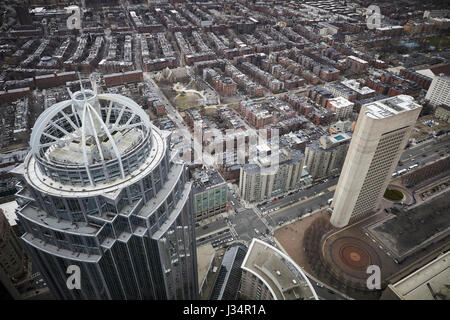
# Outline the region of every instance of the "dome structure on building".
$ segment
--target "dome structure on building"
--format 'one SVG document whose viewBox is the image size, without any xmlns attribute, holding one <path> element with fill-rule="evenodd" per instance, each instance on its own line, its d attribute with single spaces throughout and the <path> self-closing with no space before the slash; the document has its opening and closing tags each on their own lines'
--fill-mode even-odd
<svg viewBox="0 0 450 320">
<path fill-rule="evenodd" d="M 32 132 L 30 144 L 31 148 L 23 163 L 12 171 L 20 180 L 16 200 L 19 204 L 17 215 L 26 232 L 22 237 L 25 247 L 43 276 L 54 296 L 59 299 L 196 299 L 198 295 L 197 267 L 191 184 L 188 180 L 185 163 L 170 160 L 170 132 L 160 130 L 152 124 L 144 110 L 130 98 L 116 94 L 97 94 L 96 90 L 82 89 L 74 93 L 70 92 L 71 99 L 59 102 L 45 110 L 36 121 Z M 81 268 L 81 290 L 68 290 L 66 269 L 73 264 Z"/>
</svg>

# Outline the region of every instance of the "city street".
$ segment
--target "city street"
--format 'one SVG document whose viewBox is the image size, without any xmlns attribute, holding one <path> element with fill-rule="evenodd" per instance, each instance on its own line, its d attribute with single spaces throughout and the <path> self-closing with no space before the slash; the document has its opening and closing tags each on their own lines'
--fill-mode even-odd
<svg viewBox="0 0 450 320">
<path fill-rule="evenodd" d="M 269 218 L 267 219 L 270 221 L 272 226 L 280 225 L 286 222 L 300 217 L 306 214 L 327 206 L 328 199 L 332 198 L 334 194 L 334 191 L 327 191 L 329 192 L 322 191 L 319 196 L 314 196 L 291 206 L 288 206 L 268 214 Z"/>
<path fill-rule="evenodd" d="M 239 200 L 234 196 L 232 191 L 229 190 L 228 197 L 228 201 L 234 212 L 229 219 L 231 229 L 234 230 L 235 238 L 244 241 L 250 242 L 253 237 L 264 239 L 268 238 L 265 234 L 267 229 L 266 222 L 271 231 L 277 226 L 329 205 L 327 201 L 333 197 L 335 188 L 339 179 L 338 177 L 326 179 L 307 188 L 299 191 L 292 194 L 278 197 L 276 201 L 270 201 L 255 208 L 247 209 L 243 208 Z M 421 166 L 427 163 L 434 161 L 450 152 L 450 136 L 436 143 L 434 139 L 415 148 L 406 150 L 402 156 L 403 164 L 398 166 L 396 171 L 407 168 L 417 163 Z M 218 230 L 226 226 L 227 223 L 224 218 L 207 225 L 207 229 L 197 228 L 198 236 Z"/>
<path fill-rule="evenodd" d="M 450 154 L 450 136 L 446 136 L 440 141 L 432 140 L 412 149 L 409 149 L 404 152 L 401 157 L 403 164 L 397 167 L 397 171 L 402 169 L 407 168 L 412 165 L 418 163 L 420 166 L 425 164 L 436 160 L 441 157 Z"/>
<path fill-rule="evenodd" d="M 268 231 L 265 225 L 262 220 L 258 217 L 252 209 L 247 209 L 243 211 L 233 216 L 232 216 L 230 220 L 240 240 L 242 240 L 250 242 L 252 238 L 265 238 L 264 236 Z"/>
<path fill-rule="evenodd" d="M 270 234 L 275 227 L 309 213 L 328 206 L 328 200 L 333 198 L 335 188 L 340 177 L 331 177 L 309 187 L 291 194 L 278 197 L 276 201 L 270 200 L 262 205 L 249 209 L 243 208 L 240 202 L 234 195 L 231 189 L 228 193 L 228 201 L 233 210 L 232 215 L 228 218 L 218 220 L 211 223 L 202 228 L 197 228 L 197 238 L 216 232 L 201 243 L 210 242 L 217 248 L 217 243 L 225 244 L 234 240 L 241 240 L 249 244 L 252 238 L 259 238 L 276 246 Z M 450 153 L 450 137 L 446 138 L 437 142 L 433 140 L 411 149 L 406 150 L 401 157 L 403 163 L 398 166 L 396 171 L 409 167 L 415 164 L 422 166 Z M 330 300 L 341 300 L 346 298 L 310 279 L 311 282 L 320 298 Z M 227 225 L 230 231 L 226 230 Z M 265 233 L 270 230 L 269 234 Z"/>
</svg>

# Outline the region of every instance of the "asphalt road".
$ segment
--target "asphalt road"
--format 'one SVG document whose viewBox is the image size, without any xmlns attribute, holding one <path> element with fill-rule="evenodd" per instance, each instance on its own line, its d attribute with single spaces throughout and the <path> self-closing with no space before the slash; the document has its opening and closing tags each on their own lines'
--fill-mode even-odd
<svg viewBox="0 0 450 320">
<path fill-rule="evenodd" d="M 332 198 L 334 194 L 334 191 L 324 191 L 313 197 L 314 198 L 304 200 L 297 204 L 290 205 L 273 212 L 266 215 L 267 219 L 271 226 L 275 227 L 276 225 L 280 225 L 286 222 L 300 217 L 306 214 L 327 206 L 328 199 Z"/>
<path fill-rule="evenodd" d="M 443 147 L 442 150 L 448 149 L 450 144 L 450 136 L 449 136 L 442 138 L 442 140 L 438 141 L 435 140 L 435 139 L 425 142 L 418 146 L 413 148 L 408 149 L 404 151 L 401 157 L 401 160 L 407 160 L 413 158 L 414 158 L 423 154 L 427 154 L 431 151 L 433 151 L 437 150 L 441 147 Z"/>
<path fill-rule="evenodd" d="M 216 234 L 210 237 L 208 241 L 213 242 L 223 238 L 228 239 L 223 244 L 236 239 L 245 241 L 249 244 L 252 238 L 258 238 L 266 241 L 274 245 L 271 235 L 266 235 L 269 226 L 270 231 L 278 225 L 297 218 L 315 210 L 328 206 L 328 200 L 334 196 L 334 188 L 337 184 L 339 177 L 333 177 L 317 183 L 306 189 L 300 190 L 292 194 L 280 197 L 275 201 L 271 201 L 263 205 L 250 209 L 243 208 L 239 200 L 234 196 L 232 190 L 228 194 L 228 200 L 233 210 L 233 214 L 227 219 L 222 219 L 208 224 L 206 228 L 197 228 L 197 238 L 201 235 L 210 233 L 228 226 L 231 229 L 229 233 Z M 402 163 L 397 167 L 396 171 L 407 168 L 417 163 L 421 166 L 436 160 L 443 156 L 447 156 L 450 152 L 450 136 L 439 142 L 433 141 L 427 142 L 417 147 L 405 151 L 401 157 Z M 310 279 L 320 298 L 329 300 L 344 299 L 341 295 L 317 284 L 314 280 Z M 231 233 L 232 238 L 229 237 Z"/>
<path fill-rule="evenodd" d="M 340 293 L 335 292 L 320 284 L 319 285 L 312 279 L 308 277 L 318 296 L 320 300 L 347 300 L 347 299 L 339 294 Z"/>
<path fill-rule="evenodd" d="M 196 231 L 196 238 L 199 238 L 203 236 L 213 232 L 216 230 L 218 230 L 227 227 L 227 223 L 224 219 L 220 219 L 220 220 L 215 221 L 203 226 L 197 228 Z"/>
<path fill-rule="evenodd" d="M 307 198 L 310 198 L 328 190 L 331 187 L 337 184 L 338 180 L 338 177 L 333 178 L 325 179 L 326 182 L 320 182 L 313 185 L 307 188 L 294 193 L 290 195 L 285 196 L 282 198 L 278 197 L 276 201 L 271 201 L 266 204 L 257 207 L 261 210 L 262 214 L 272 209 L 281 208 L 288 205 L 298 202 Z"/>
</svg>

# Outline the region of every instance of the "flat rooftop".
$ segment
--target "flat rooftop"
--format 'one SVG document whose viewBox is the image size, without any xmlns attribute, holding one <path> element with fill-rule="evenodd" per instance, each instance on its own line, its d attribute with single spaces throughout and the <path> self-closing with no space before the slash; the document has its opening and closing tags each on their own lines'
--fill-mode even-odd
<svg viewBox="0 0 450 320">
<path fill-rule="evenodd" d="M 351 136 L 345 133 L 337 133 L 339 134 L 331 135 L 329 136 L 329 140 L 333 143 L 337 143 L 351 140 Z"/>
<path fill-rule="evenodd" d="M 349 107 L 354 105 L 354 103 L 343 97 L 340 96 L 329 100 L 332 105 L 336 108 L 340 108 Z"/>
<path fill-rule="evenodd" d="M 341 84 L 355 91 L 360 94 L 365 95 L 370 94 L 375 92 L 376 91 L 366 86 L 362 87 L 361 88 L 361 84 L 357 81 L 353 79 L 349 79 L 349 80 L 342 81 Z"/>
<path fill-rule="evenodd" d="M 217 171 L 198 171 L 193 173 L 194 181 L 194 189 L 195 193 L 202 192 L 208 189 L 225 183 L 225 182 L 221 176 Z"/>
<path fill-rule="evenodd" d="M 368 64 L 368 62 L 355 56 L 348 56 L 348 58 L 356 61 L 363 64 Z"/>
<path fill-rule="evenodd" d="M 385 99 L 376 101 L 363 105 L 363 107 L 366 107 L 366 114 L 370 117 L 377 119 L 381 119 L 386 118 L 397 115 L 401 113 L 413 110 L 422 107 L 416 103 L 413 97 L 406 95 L 400 95 L 392 97 Z"/>
<path fill-rule="evenodd" d="M 215 255 L 215 250 L 211 244 L 212 243 L 207 243 L 207 244 L 197 247 L 197 259 L 198 263 L 197 267 L 198 271 L 198 280 L 199 288 L 202 288 L 203 283 L 204 283 L 210 269 L 212 265 Z"/>
<path fill-rule="evenodd" d="M 403 26 L 385 26 L 387 27 L 382 27 L 376 28 L 376 30 L 381 31 L 385 31 L 399 29 L 403 29 Z"/>
<path fill-rule="evenodd" d="M 274 247 L 260 240 L 254 238 L 250 246 L 242 265 L 243 269 L 250 272 L 256 276 L 268 286 L 275 299 L 280 300 L 297 300 L 295 299 L 318 300 L 317 296 L 305 275 L 298 265 L 286 255 Z"/>
<path fill-rule="evenodd" d="M 369 227 L 369 231 L 391 251 L 397 258 L 401 258 L 411 254 L 423 247 L 436 241 L 436 239 L 445 237 L 450 234 L 450 216 L 447 211 L 450 206 L 450 189 L 440 195 L 432 198 L 409 210 L 392 209 L 394 216 L 390 219 L 386 220 Z"/>
<path fill-rule="evenodd" d="M 426 265 L 396 283 L 389 286 L 392 291 L 402 300 L 446 300 L 450 299 L 450 290 L 449 286 L 450 282 L 450 251 L 438 257 Z"/>
</svg>

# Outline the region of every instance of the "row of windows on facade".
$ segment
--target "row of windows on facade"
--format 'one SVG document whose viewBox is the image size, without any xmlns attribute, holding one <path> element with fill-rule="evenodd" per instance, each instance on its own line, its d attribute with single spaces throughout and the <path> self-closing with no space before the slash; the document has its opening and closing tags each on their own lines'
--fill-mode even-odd
<svg viewBox="0 0 450 320">
<path fill-rule="evenodd" d="M 156 189 L 156 193 L 160 190 L 162 184 L 159 178 L 161 176 L 159 172 L 159 167 L 154 170 L 155 175 L 150 174 L 142 180 L 144 189 L 142 190 L 141 185 L 137 183 L 129 187 L 131 199 L 128 198 L 127 192 L 123 192 L 117 206 L 110 204 L 102 197 L 95 197 L 84 199 L 75 199 L 54 197 L 42 195 L 44 203 L 51 209 L 46 211 L 51 213 L 55 212 L 59 218 L 76 222 L 79 221 L 84 221 L 83 214 L 84 211 L 86 215 L 105 214 L 109 212 L 119 214 L 123 208 L 131 202 L 141 199 L 144 193 L 148 199 L 157 195 L 152 192 L 152 179 Z M 169 195 L 169 202 L 171 202 L 171 195 Z M 163 177 L 168 178 L 164 174 Z"/>
<path fill-rule="evenodd" d="M 119 259 L 121 264 L 116 266 L 120 268 L 127 264 L 131 264 L 127 250 L 129 250 L 123 245 L 118 244 L 116 247 L 115 254 L 116 260 Z M 178 253 L 180 258 L 183 260 L 184 256 L 190 257 L 190 254 L 185 253 L 190 251 L 189 235 L 186 230 L 186 233 L 180 234 L 178 235 L 184 237 L 182 241 L 178 241 L 178 243 L 183 243 L 183 247 L 178 247 Z M 127 247 L 131 250 L 136 254 L 144 254 L 144 249 L 138 250 L 134 249 L 139 247 L 137 238 L 133 236 L 132 240 L 135 240 L 132 245 Z M 132 273 L 130 267 L 128 272 L 120 272 L 120 274 L 125 275 L 129 274 L 131 276 Z M 183 224 L 181 217 L 178 217 L 177 224 Z M 179 225 L 172 227 L 172 230 L 177 230 Z M 134 279 L 130 278 L 128 284 Z M 185 224 L 188 220 L 185 216 Z M 183 275 L 186 276 L 186 272 L 183 272 Z M 182 228 L 184 230 L 186 229 Z"/>
<path fill-rule="evenodd" d="M 92 236 L 79 237 L 75 236 L 71 236 L 71 238 L 64 238 L 69 234 L 60 232 L 53 230 L 49 230 L 33 224 L 31 227 L 31 231 L 33 235 L 39 238 L 41 234 L 44 234 L 46 242 L 52 243 L 51 239 L 56 239 L 58 247 L 69 249 L 69 243 L 73 243 L 75 246 L 86 247 L 88 252 L 92 253 L 93 250 L 89 249 L 90 245 L 89 244 L 85 246 L 82 241 L 84 238 L 87 242 L 91 241 L 91 244 L 95 245 L 95 243 Z M 105 224 L 99 235 L 100 243 L 107 238 L 116 238 L 123 232 L 131 233 L 130 225 L 134 231 L 138 227 L 145 227 L 146 224 L 144 218 L 139 218 L 136 216 L 131 215 L 129 219 L 118 215 L 113 221 L 112 227 L 110 224 Z M 169 212 L 173 209 L 174 203 L 172 194 L 171 193 L 163 204 L 150 218 L 150 226 L 156 228 L 163 224 L 166 220 Z M 175 189 L 176 194 L 175 197 L 178 200 L 181 196 L 182 189 L 180 187 Z M 166 212 L 165 204 L 167 204 L 168 209 Z M 157 219 L 159 221 L 158 226 L 156 223 Z"/>
</svg>

